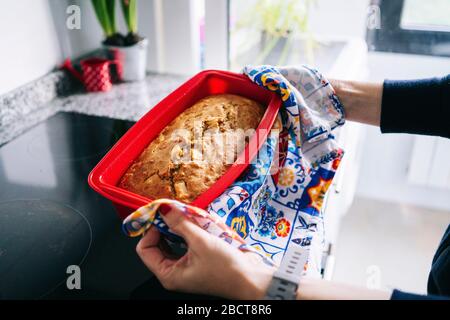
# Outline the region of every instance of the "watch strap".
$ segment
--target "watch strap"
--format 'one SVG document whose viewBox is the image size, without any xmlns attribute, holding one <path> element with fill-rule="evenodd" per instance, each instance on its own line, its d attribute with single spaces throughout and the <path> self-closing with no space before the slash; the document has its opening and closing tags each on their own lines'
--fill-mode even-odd
<svg viewBox="0 0 450 320">
<path fill-rule="evenodd" d="M 290 244 L 287 249 L 280 265 L 280 266 L 274 274 L 265 298 L 272 300 L 295 300 L 297 295 L 297 289 L 300 282 L 309 253 L 309 247 L 301 247 L 296 244 Z"/>
</svg>

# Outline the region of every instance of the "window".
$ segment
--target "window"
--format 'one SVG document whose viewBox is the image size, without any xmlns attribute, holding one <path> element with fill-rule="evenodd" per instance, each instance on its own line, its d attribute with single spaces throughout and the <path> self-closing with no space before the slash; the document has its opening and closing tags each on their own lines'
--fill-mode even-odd
<svg viewBox="0 0 450 320">
<path fill-rule="evenodd" d="M 244 64 L 270 64 L 277 65 L 292 64 L 301 61 L 312 63 L 313 48 L 315 43 L 308 27 L 308 20 L 311 6 L 316 0 L 249 0 L 245 1 L 231 0 L 229 4 L 230 15 L 229 19 L 230 37 L 229 35 L 230 65 L 231 70 L 239 70 Z"/>
<path fill-rule="evenodd" d="M 431 0 L 426 1 L 420 0 L 405 0 L 404 3 L 401 19 L 401 25 L 403 29 L 418 30 L 450 31 L 450 0 Z"/>
<path fill-rule="evenodd" d="M 432 55 L 450 57 L 450 0 L 372 0 L 372 6 L 377 8 L 380 15 L 380 25 L 374 28 L 367 27 L 367 41 L 370 50 L 405 53 Z"/>
</svg>

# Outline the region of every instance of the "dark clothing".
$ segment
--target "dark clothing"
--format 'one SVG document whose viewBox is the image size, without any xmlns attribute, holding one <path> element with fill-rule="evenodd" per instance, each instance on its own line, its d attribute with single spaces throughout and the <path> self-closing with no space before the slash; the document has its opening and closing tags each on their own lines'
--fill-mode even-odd
<svg viewBox="0 0 450 320">
<path fill-rule="evenodd" d="M 429 277 L 428 282 L 428 293 L 431 294 L 450 296 L 450 225 L 449 225 L 433 259 L 432 266 Z"/>
<path fill-rule="evenodd" d="M 407 81 L 398 81 L 386 80 L 384 84 L 381 113 L 381 121 L 380 125 L 382 133 L 408 133 L 439 136 L 450 138 L 450 75 L 445 76 L 447 77 Z"/>
<path fill-rule="evenodd" d="M 444 296 L 432 295 L 423 295 L 413 294 L 405 292 L 398 290 L 393 290 L 393 292 L 391 296 L 391 300 L 448 300 L 448 298 Z"/>
<path fill-rule="evenodd" d="M 383 133 L 408 133 L 439 136 L 450 138 L 450 74 L 442 78 L 436 78 L 408 81 L 396 81 L 386 80 L 384 84 L 381 111 L 381 119 L 380 128 Z M 441 296 L 450 296 L 450 225 L 446 231 L 433 259 L 428 282 L 428 296 L 415 295 L 394 290 L 391 299 L 437 299 Z"/>
</svg>

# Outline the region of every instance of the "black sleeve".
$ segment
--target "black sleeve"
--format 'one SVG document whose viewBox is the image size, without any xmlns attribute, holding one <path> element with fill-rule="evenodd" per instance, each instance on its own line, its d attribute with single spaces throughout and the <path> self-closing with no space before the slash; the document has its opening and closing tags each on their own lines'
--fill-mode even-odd
<svg viewBox="0 0 450 320">
<path fill-rule="evenodd" d="M 408 133 L 440 136 L 450 138 L 450 74 L 442 78 L 435 78 L 407 81 L 385 80 L 383 90 L 380 128 L 383 133 Z"/>
<path fill-rule="evenodd" d="M 421 295 L 408 293 L 397 290 L 393 290 L 393 292 L 391 296 L 391 300 L 446 300 L 450 299 L 448 297 L 432 295 Z"/>
<path fill-rule="evenodd" d="M 430 294 L 450 296 L 450 225 L 449 225 L 442 239 L 434 256 L 429 276 L 428 283 L 428 293 Z"/>
</svg>

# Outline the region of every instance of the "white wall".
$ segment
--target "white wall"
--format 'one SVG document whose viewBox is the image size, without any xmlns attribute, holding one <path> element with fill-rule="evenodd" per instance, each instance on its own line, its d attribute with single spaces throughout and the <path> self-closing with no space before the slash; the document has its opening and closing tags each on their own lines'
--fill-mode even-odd
<svg viewBox="0 0 450 320">
<path fill-rule="evenodd" d="M 184 74 L 191 75 L 199 71 L 200 54 L 199 29 L 196 13 L 196 6 L 202 5 L 199 1 L 191 0 L 161 0 L 162 7 L 161 31 L 166 36 L 161 43 L 162 47 L 161 49 L 164 56 L 164 60 L 160 68 L 163 72 Z"/>
<path fill-rule="evenodd" d="M 74 58 L 92 51 L 99 48 L 103 37 L 101 28 L 96 19 L 95 14 L 90 1 L 84 0 L 50 0 L 56 23 L 59 36 L 65 47 L 65 54 L 67 57 Z M 77 5 L 80 9 L 80 29 L 76 29 L 70 30 L 64 26 L 67 16 L 66 9 L 69 5 Z"/>
<path fill-rule="evenodd" d="M 53 22 L 49 5 L 47 0 L 18 0 L 14 1 L 0 1 L 1 54 L 0 65 L 0 95 L 36 79 L 49 72 L 61 61 L 61 53 Z"/>
<path fill-rule="evenodd" d="M 67 57 L 76 58 L 101 47 L 101 43 L 104 38 L 102 30 L 98 22 L 90 0 L 50 0 L 51 5 L 54 15 L 60 40 L 64 49 L 64 55 Z M 157 60 L 155 46 L 156 42 L 154 20 L 154 0 L 145 0 L 143 1 L 138 1 L 138 26 L 139 34 L 149 39 L 149 47 L 147 59 L 147 68 L 150 70 L 157 70 Z M 70 30 L 65 27 L 66 9 L 70 5 L 77 5 L 81 10 L 81 28 Z M 119 31 L 123 33 L 127 32 L 119 3 L 116 3 L 116 21 Z"/>
<path fill-rule="evenodd" d="M 200 1 L 188 0 L 140 0 L 138 4 L 138 26 L 139 34 L 147 38 L 149 43 L 147 61 L 147 70 L 168 73 L 192 74 L 199 70 L 199 58 L 200 54 L 198 28 L 196 24 L 195 6 L 200 5 Z M 101 47 L 101 43 L 104 37 L 100 26 L 95 16 L 90 0 L 50 0 L 54 11 L 58 27 L 59 37 L 63 44 L 65 55 L 74 58 L 83 55 Z M 66 16 L 65 11 L 68 5 L 78 5 L 81 10 L 81 29 L 70 30 L 65 27 L 65 20 L 60 18 Z M 120 6 L 116 4 L 116 19 L 119 31 L 123 33 L 127 32 Z"/>
</svg>

